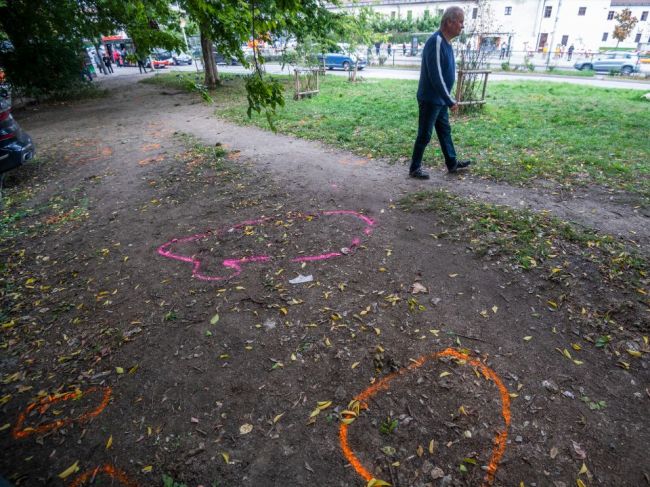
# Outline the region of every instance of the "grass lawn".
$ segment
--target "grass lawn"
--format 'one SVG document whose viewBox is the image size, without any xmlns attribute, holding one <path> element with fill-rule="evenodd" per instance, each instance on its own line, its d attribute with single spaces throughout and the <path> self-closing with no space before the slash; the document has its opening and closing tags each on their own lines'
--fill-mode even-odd
<svg viewBox="0 0 650 487">
<path fill-rule="evenodd" d="M 529 184 L 536 178 L 547 178 L 567 185 L 596 183 L 626 190 L 648 199 L 650 192 L 650 104 L 642 99 L 640 91 L 600 88 L 535 81 L 490 82 L 487 93 L 488 103 L 482 112 L 456 117 L 452 122 L 456 147 L 460 156 L 475 159 L 472 173 L 515 184 Z M 286 106 L 278 112 L 276 126 L 280 132 L 320 141 L 370 157 L 379 157 L 403 163 L 409 160 L 417 128 L 416 80 L 369 80 L 353 84 L 338 76 L 325 76 L 318 96 L 300 101 L 293 101 L 289 78 L 283 78 L 287 85 Z M 241 78 L 229 77 L 224 89 L 215 91 L 213 97 L 219 105 L 218 114 L 235 122 L 269 128 L 263 116 L 246 117 L 246 99 Z M 425 154 L 425 164 L 441 165 L 443 159 L 436 143 Z M 165 83 L 177 75 L 160 75 L 150 82 Z"/>
</svg>

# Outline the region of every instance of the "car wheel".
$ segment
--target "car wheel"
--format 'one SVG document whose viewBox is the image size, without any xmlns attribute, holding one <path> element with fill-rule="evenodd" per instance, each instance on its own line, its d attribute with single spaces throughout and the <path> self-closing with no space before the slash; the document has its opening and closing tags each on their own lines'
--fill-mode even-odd
<svg viewBox="0 0 650 487">
<path fill-rule="evenodd" d="M 629 75 L 632 73 L 633 69 L 629 66 L 625 66 L 621 68 L 621 74 L 625 75 Z"/>
<path fill-rule="evenodd" d="M 591 64 L 584 64 L 581 69 L 582 70 L 593 70 L 593 65 Z"/>
<path fill-rule="evenodd" d="M 346 61 L 342 63 L 342 66 L 343 70 L 348 71 L 350 68 L 350 63 Z"/>
</svg>

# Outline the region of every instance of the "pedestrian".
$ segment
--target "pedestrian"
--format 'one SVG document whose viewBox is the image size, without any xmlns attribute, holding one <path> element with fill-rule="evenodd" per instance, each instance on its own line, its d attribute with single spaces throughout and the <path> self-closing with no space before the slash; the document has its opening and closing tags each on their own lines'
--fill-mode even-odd
<svg viewBox="0 0 650 487">
<path fill-rule="evenodd" d="M 113 61 L 117 66 L 121 66 L 120 58 L 120 54 L 116 47 L 116 49 L 113 52 Z"/>
<path fill-rule="evenodd" d="M 140 57 L 139 56 L 137 62 L 140 74 L 144 73 L 143 72 L 143 70 L 146 75 L 147 71 L 145 61 Z"/>
<path fill-rule="evenodd" d="M 568 49 L 567 54 L 567 60 L 570 61 L 571 61 L 572 56 L 574 51 L 574 46 L 572 43 Z"/>
<path fill-rule="evenodd" d="M 406 56 L 406 45 L 404 42 L 402 46 L 403 56 Z"/>
<path fill-rule="evenodd" d="M 79 54 L 79 64 L 81 77 L 82 81 L 86 81 L 86 78 L 90 82 L 92 82 L 92 76 L 89 70 L 88 65 L 89 60 L 87 52 L 83 49 Z"/>
<path fill-rule="evenodd" d="M 95 51 L 94 57 L 95 63 L 100 71 L 105 75 L 108 74 L 105 65 L 97 51 Z"/>
<path fill-rule="evenodd" d="M 504 42 L 502 42 L 501 46 L 500 55 L 499 59 L 504 59 L 506 54 L 506 43 Z"/>
<path fill-rule="evenodd" d="M 451 44 L 452 40 L 460 34 L 464 26 L 464 10 L 456 5 L 446 9 L 442 17 L 439 30 L 428 39 L 423 50 L 420 76 L 417 97 L 419 107 L 418 128 L 418 133 L 415 141 L 410 168 L 410 176 L 419 179 L 429 179 L 429 174 L 422 169 L 422 160 L 425 149 L 431 140 L 432 132 L 434 126 L 442 151 L 449 174 L 454 173 L 469 166 L 472 162 L 468 160 L 458 161 L 452 139 L 448 113 L 449 106 L 455 110 L 457 103 L 451 94 L 455 75 L 455 58 Z"/>
<path fill-rule="evenodd" d="M 375 45 L 375 47 L 376 55 L 379 56 L 381 44 L 380 42 L 376 42 Z"/>
<path fill-rule="evenodd" d="M 390 43 L 388 43 L 387 48 L 388 57 L 390 57 L 392 53 L 392 44 Z"/>
<path fill-rule="evenodd" d="M 111 63 L 111 58 L 106 52 L 102 58 L 108 73 L 114 73 Z"/>
</svg>

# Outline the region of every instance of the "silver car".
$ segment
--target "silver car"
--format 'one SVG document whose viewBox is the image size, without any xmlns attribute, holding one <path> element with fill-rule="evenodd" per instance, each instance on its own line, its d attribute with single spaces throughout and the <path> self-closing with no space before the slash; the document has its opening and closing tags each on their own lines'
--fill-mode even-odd
<svg viewBox="0 0 650 487">
<path fill-rule="evenodd" d="M 633 53 L 620 51 L 611 51 L 598 54 L 594 60 L 582 60 L 575 63 L 574 67 L 579 70 L 592 70 L 600 72 L 618 72 L 625 75 L 628 75 L 634 72 L 639 72 L 640 69 L 637 55 Z"/>
</svg>

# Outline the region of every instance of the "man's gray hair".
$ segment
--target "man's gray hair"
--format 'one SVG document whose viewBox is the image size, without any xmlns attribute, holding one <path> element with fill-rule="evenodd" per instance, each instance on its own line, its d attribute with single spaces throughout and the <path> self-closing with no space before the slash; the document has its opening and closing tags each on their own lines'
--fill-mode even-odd
<svg viewBox="0 0 650 487">
<path fill-rule="evenodd" d="M 461 7 L 457 6 L 451 6 L 444 11 L 441 21 L 441 26 L 443 26 L 448 22 L 457 20 L 462 14 L 464 17 L 464 11 Z"/>
</svg>

